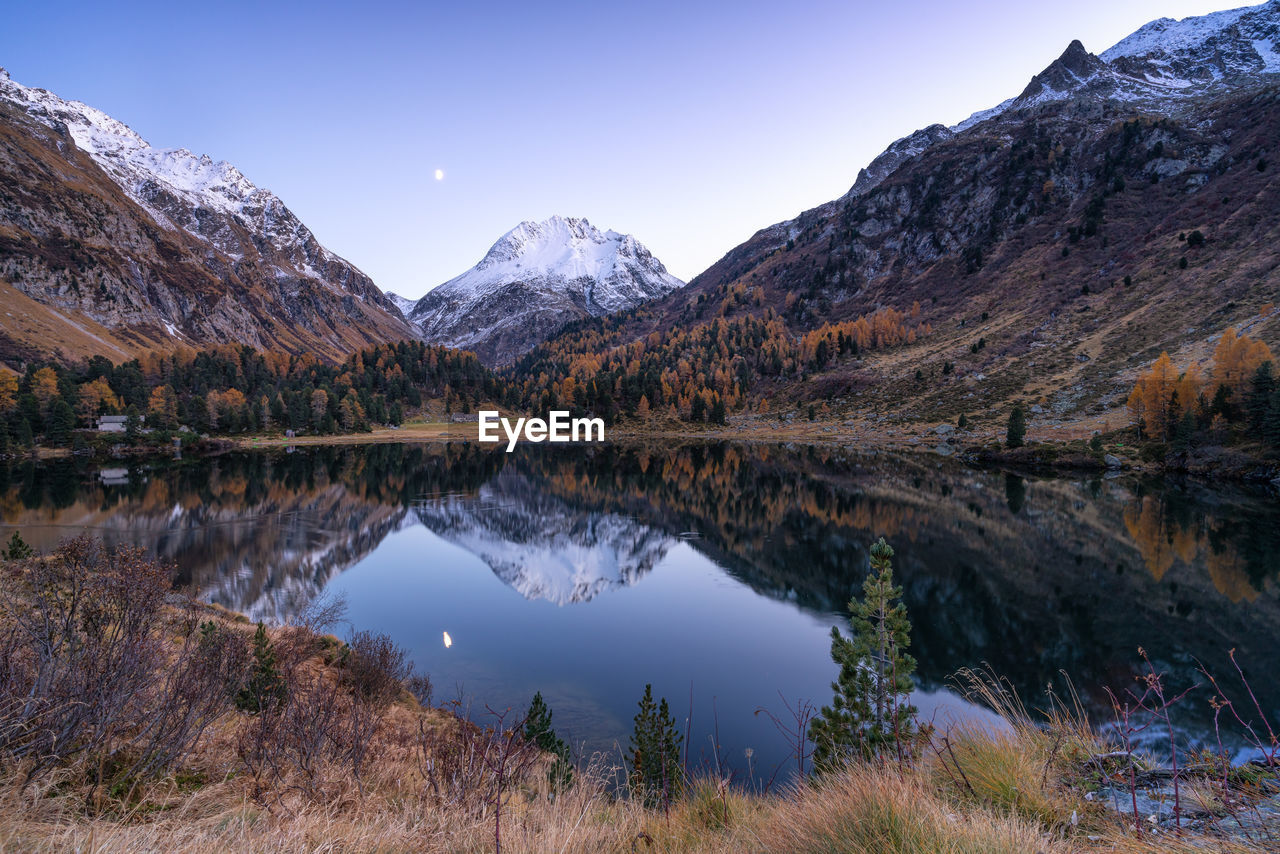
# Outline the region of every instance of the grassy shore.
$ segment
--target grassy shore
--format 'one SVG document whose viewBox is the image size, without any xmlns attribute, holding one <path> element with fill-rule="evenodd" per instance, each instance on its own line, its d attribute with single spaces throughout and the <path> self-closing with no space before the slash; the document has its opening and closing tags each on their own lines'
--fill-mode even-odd
<svg viewBox="0 0 1280 854">
<path fill-rule="evenodd" d="M 727 425 L 695 425 L 675 419 L 653 419 L 643 422 L 628 422 L 607 428 L 607 440 L 639 441 L 651 439 L 714 440 L 855 444 L 880 449 L 911 449 L 926 443 L 940 441 L 934 430 L 939 426 L 937 422 L 878 424 L 868 420 L 836 421 L 827 419 L 782 421 L 752 417 L 730 419 Z M 478 430 L 475 422 L 419 421 L 406 421 L 398 428 L 376 427 L 369 432 L 318 435 L 308 434 L 287 438 L 278 433 L 239 436 L 232 439 L 236 446 L 244 448 L 375 443 L 380 442 L 429 442 L 450 440 L 477 441 Z M 997 441 L 1003 434 L 993 429 L 962 433 L 968 442 Z M 1049 442 L 1076 439 L 1081 428 L 1065 434 L 1032 434 L 1029 439 Z M 495 447 L 507 445 L 505 439 Z"/>
<path fill-rule="evenodd" d="M 476 429 L 474 424 L 424 421 L 409 421 L 399 427 L 376 427 L 371 432 L 322 435 L 303 435 L 291 438 L 276 434 L 238 437 L 233 441 L 237 447 L 248 448 L 383 443 L 388 442 L 429 442 L 475 438 Z"/>
<path fill-rule="evenodd" d="M 628 796 L 623 758 L 601 754 L 581 760 L 570 788 L 550 790 L 548 758 L 511 735 L 520 710 L 472 724 L 451 707 L 432 707 L 428 684 L 410 674 L 402 654 L 385 638 L 357 635 L 347 644 L 318 630 L 335 615 L 312 609 L 296 624 L 256 633 L 243 616 L 167 593 L 167 573 L 136 551 L 112 552 L 82 537 L 52 555 L 0 563 L 0 659 L 6 663 L 0 689 L 0 850 L 19 852 L 228 852 L 291 851 L 394 852 L 563 852 L 567 854 L 654 852 L 817 854 L 892 852 L 896 854 L 1068 854 L 1072 852 L 1240 852 L 1260 849 L 1224 839 L 1223 788 L 1209 778 L 1184 784 L 1183 810 L 1200 816 L 1196 830 L 1140 832 L 1093 796 L 1122 777 L 1110 748 L 1075 710 L 1034 719 L 990 677 L 970 673 L 963 677 L 1008 723 L 1002 731 L 970 726 L 937 733 L 916 755 L 857 762 L 821 777 L 749 792 L 717 777 L 693 776 L 665 807 L 653 809 Z M 1264 791 L 1252 777 L 1230 791 L 1238 804 Z"/>
<path fill-rule="evenodd" d="M 869 451 L 934 453 L 949 456 L 969 453 L 977 464 L 999 464 L 1005 457 L 997 450 L 1003 434 L 993 429 L 938 432 L 938 423 L 898 423 L 883 426 L 872 421 L 790 420 L 753 418 L 732 418 L 727 425 L 694 425 L 674 419 L 653 419 L 646 422 L 630 422 L 607 428 L 607 440 L 627 443 L 721 441 L 815 445 L 837 445 Z M 243 436 L 230 440 L 233 446 L 244 449 L 410 442 L 479 441 L 475 422 L 410 421 L 398 428 L 380 427 L 364 433 L 309 435 L 287 438 L 278 434 Z M 1105 468 L 1101 453 L 1088 449 L 1086 425 L 1073 425 L 1058 431 L 1033 433 L 1028 439 L 1029 445 L 1005 461 L 1012 467 L 1073 470 Z M 1130 448 L 1112 443 L 1105 450 L 1122 456 L 1128 468 L 1157 468 L 1139 459 Z M 506 439 L 491 447 L 505 451 Z"/>
</svg>

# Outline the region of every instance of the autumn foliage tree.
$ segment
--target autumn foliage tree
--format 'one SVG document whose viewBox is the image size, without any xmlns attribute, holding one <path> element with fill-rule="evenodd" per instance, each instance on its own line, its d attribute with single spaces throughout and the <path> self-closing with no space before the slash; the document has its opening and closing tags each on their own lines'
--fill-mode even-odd
<svg viewBox="0 0 1280 854">
<path fill-rule="evenodd" d="M 1178 402 L 1172 397 L 1178 377 L 1171 358 L 1165 351 L 1156 361 L 1149 372 L 1140 375 L 1128 399 L 1128 407 L 1134 422 L 1143 435 L 1163 439 L 1167 436 L 1176 420 L 1174 413 Z"/>
<path fill-rule="evenodd" d="M 728 413 L 756 406 L 771 381 L 800 380 L 873 350 L 911 344 L 932 328 L 920 320 L 918 304 L 909 313 L 888 307 L 849 321 L 826 323 L 796 336 L 773 310 L 737 315 L 722 310 L 705 323 L 660 329 L 638 338 L 630 339 L 628 322 L 644 319 L 644 309 L 578 321 L 525 356 L 509 373 L 522 403 L 531 408 L 566 407 L 579 414 L 589 412 L 611 423 L 620 416 L 641 416 L 642 401 L 648 413 L 666 413 L 689 421 L 723 423 Z M 731 289 L 727 298 L 732 306 L 751 306 L 756 300 L 745 290 Z"/>
<path fill-rule="evenodd" d="M 1267 437 L 1269 427 L 1280 433 L 1280 401 L 1273 375 L 1273 355 L 1265 343 L 1229 328 L 1220 338 L 1207 371 L 1194 363 L 1180 372 L 1167 353 L 1162 353 L 1149 370 L 1140 374 L 1128 398 L 1128 407 L 1132 421 L 1142 437 L 1162 442 L 1174 441 L 1177 451 L 1185 451 L 1198 436 L 1211 432 L 1221 433 L 1233 427 L 1252 427 L 1256 437 L 1274 445 Z"/>
</svg>

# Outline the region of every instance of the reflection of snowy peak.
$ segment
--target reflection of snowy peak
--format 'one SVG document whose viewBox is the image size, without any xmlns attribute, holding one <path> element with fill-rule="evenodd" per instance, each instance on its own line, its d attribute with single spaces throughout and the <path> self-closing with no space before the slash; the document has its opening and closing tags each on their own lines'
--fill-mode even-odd
<svg viewBox="0 0 1280 854">
<path fill-rule="evenodd" d="M 421 522 L 445 540 L 479 556 L 499 578 L 528 599 L 542 599 L 561 605 L 588 601 L 604 591 L 632 585 L 655 567 L 676 542 L 666 535 L 631 518 L 614 514 L 590 514 L 575 510 L 559 500 L 541 493 L 521 476 L 503 474 L 482 488 L 477 497 L 451 496 L 414 505 L 414 511 Z"/>
</svg>

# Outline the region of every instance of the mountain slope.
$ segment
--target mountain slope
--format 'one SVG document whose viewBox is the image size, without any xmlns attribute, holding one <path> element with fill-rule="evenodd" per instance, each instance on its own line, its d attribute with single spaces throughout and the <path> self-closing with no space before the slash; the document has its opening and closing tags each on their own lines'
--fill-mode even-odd
<svg viewBox="0 0 1280 854">
<path fill-rule="evenodd" d="M 554 216 L 541 223 L 523 222 L 499 239 L 475 267 L 429 292 L 407 314 L 428 342 L 475 351 L 489 365 L 509 363 L 571 320 L 625 310 L 684 286 L 633 236 L 601 231 L 584 219 Z"/>
<path fill-rule="evenodd" d="M 800 365 L 783 365 L 777 379 L 756 379 L 751 398 L 778 397 L 797 403 L 828 399 L 842 409 L 876 417 L 931 418 L 984 414 L 1001 418 L 1013 398 L 1039 403 L 1046 421 L 1070 414 L 1081 418 L 1122 406 L 1135 370 L 1167 348 L 1180 364 L 1204 357 L 1217 334 L 1233 324 L 1276 344 L 1280 329 L 1266 305 L 1280 297 L 1280 195 L 1274 141 L 1280 137 L 1280 75 L 1272 57 L 1280 48 L 1280 2 L 1175 24 L 1150 25 L 1099 58 L 1076 42 L 1013 98 L 952 128 L 934 126 L 897 142 L 867 168 L 846 196 L 757 232 L 677 293 L 611 323 L 610 346 L 742 314 L 780 317 L 792 335 L 888 307 L 906 311 L 917 301 L 931 333 L 884 357 L 841 357 L 815 375 Z M 553 341 L 548 351 L 571 354 L 598 332 Z M 1185 240 L 1194 230 L 1205 235 L 1203 245 Z M 1193 73 L 1213 56 L 1211 72 Z"/>
<path fill-rule="evenodd" d="M 277 196 L 252 184 L 232 165 L 185 151 L 153 149 L 126 125 L 89 106 L 16 83 L 0 69 L 0 278 L 43 306 L 52 324 L 66 332 L 35 338 L 25 337 L 23 324 L 0 321 L 4 356 L 11 359 L 26 351 L 105 354 L 239 341 L 258 347 L 336 358 L 370 343 L 416 337 L 389 299 L 357 268 L 324 248 Z M 73 332 L 83 322 L 110 330 L 111 341 L 100 347 Z"/>
</svg>

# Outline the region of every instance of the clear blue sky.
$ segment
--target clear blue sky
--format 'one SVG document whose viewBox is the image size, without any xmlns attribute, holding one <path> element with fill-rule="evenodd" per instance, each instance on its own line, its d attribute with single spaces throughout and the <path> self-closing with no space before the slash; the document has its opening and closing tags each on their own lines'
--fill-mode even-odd
<svg viewBox="0 0 1280 854">
<path fill-rule="evenodd" d="M 1076 37 L 1097 54 L 1154 17 L 1180 17 L 1241 5 L 1227 0 L 1075 0 L 1065 3 L 1029 3 L 1024 0 L 922 0 L 819 2 L 474 3 L 49 3 L 3 0 L 0 12 L 0 60 L 17 81 L 91 104 L 124 121 L 157 147 L 183 147 L 234 163 L 254 182 L 277 193 L 328 247 L 363 268 L 382 288 L 415 297 L 476 263 L 493 241 L 519 221 L 563 213 L 637 236 L 678 276 L 689 279 L 756 230 L 843 194 L 863 166 L 891 141 L 930 123 L 953 124 L 1016 93 Z"/>
</svg>

